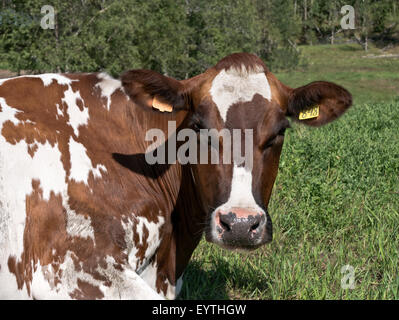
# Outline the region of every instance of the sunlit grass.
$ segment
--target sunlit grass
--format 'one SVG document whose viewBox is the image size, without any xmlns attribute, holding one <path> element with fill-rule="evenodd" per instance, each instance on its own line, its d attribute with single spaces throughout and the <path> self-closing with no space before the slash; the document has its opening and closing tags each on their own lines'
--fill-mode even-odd
<svg viewBox="0 0 399 320">
<path fill-rule="evenodd" d="M 285 83 L 293 87 L 298 87 L 310 82 L 320 80 L 336 82 L 350 90 L 356 103 L 368 103 L 386 101 L 399 96 L 399 57 L 395 58 L 366 58 L 367 55 L 379 56 L 389 53 L 398 53 L 393 49 L 389 52 L 373 47 L 366 53 L 359 45 L 353 44 L 342 44 L 340 45 L 328 45 L 306 46 L 301 47 L 302 55 L 305 62 L 305 67 L 299 67 L 297 71 L 280 73 L 277 74 L 278 78 Z"/>
</svg>

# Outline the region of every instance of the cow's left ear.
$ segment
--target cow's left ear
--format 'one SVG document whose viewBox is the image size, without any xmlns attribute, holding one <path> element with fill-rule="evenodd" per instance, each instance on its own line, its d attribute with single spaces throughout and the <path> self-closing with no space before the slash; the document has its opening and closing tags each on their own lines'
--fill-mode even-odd
<svg viewBox="0 0 399 320">
<path fill-rule="evenodd" d="M 155 109 L 162 112 L 169 112 L 181 110 L 189 108 L 189 102 L 188 95 L 183 84 L 177 80 L 160 74 L 154 71 L 139 69 L 126 72 L 121 76 L 122 85 L 125 91 L 134 102 L 142 106 Z"/>
<path fill-rule="evenodd" d="M 288 116 L 289 116 L 294 120 L 310 126 L 320 126 L 335 120 L 345 112 L 352 104 L 352 95 L 344 88 L 331 82 L 317 81 L 295 89 L 291 89 L 288 95 L 286 110 Z"/>
</svg>

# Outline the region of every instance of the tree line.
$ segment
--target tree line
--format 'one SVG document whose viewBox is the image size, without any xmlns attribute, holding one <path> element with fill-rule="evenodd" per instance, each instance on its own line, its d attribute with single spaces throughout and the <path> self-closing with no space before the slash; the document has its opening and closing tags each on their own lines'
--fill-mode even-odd
<svg viewBox="0 0 399 320">
<path fill-rule="evenodd" d="M 1 0 L 0 27 L 0 63 L 19 73 L 23 70 L 34 73 L 47 72 L 84 72 L 105 70 L 115 76 L 126 70 L 136 68 L 147 68 L 181 79 L 200 73 L 223 57 L 234 52 L 252 52 L 263 58 L 271 70 L 276 71 L 294 68 L 300 63 L 300 52 L 298 45 L 305 44 L 334 43 L 339 39 L 358 41 L 366 51 L 370 41 L 394 42 L 398 34 L 399 4 L 396 0 L 205 0 Z M 343 5 L 352 5 L 355 11 L 355 29 L 344 30 L 339 26 L 343 16 L 340 10 Z M 45 16 L 41 10 L 47 4 L 54 8 L 53 28 L 42 29 L 41 23 Z"/>
</svg>

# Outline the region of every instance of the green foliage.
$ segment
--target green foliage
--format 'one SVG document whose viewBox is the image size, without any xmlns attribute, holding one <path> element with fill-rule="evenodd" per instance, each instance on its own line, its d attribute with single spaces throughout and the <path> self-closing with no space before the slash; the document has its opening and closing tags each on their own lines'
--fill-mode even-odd
<svg viewBox="0 0 399 320">
<path fill-rule="evenodd" d="M 264 59 L 271 71 L 291 70 L 301 64 L 301 54 L 297 44 L 324 41 L 334 41 L 335 35 L 340 33 L 341 6 L 345 4 L 354 5 L 356 12 L 356 30 L 341 33 L 362 43 L 368 50 L 368 39 L 378 37 L 390 40 L 395 38 L 399 25 L 399 9 L 395 0 L 380 1 L 370 0 L 351 0 L 346 2 L 342 0 L 212 0 L 208 1 L 196 0 L 175 1 L 171 0 L 87 0 L 67 2 L 59 0 L 52 0 L 50 4 L 45 0 L 3 0 L 0 16 L 0 64 L 7 65 L 14 71 L 41 72 L 107 71 L 116 76 L 130 68 L 149 68 L 180 79 L 196 75 L 214 64 L 223 57 L 234 52 L 252 52 Z M 49 4 L 55 8 L 55 29 L 41 29 L 40 23 L 44 15 L 41 11 L 42 6 Z"/>
<path fill-rule="evenodd" d="M 30 24 L 20 24 L 13 15 L 8 14 L 1 25 L 0 55 L 3 60 L 8 62 L 12 69 L 17 71 L 24 69 L 37 72 L 52 71 L 70 72 L 79 71 L 92 71 L 105 70 L 114 75 L 131 68 L 147 68 L 175 76 L 185 77 L 190 60 L 187 54 L 189 46 L 187 42 L 189 30 L 184 12 L 184 7 L 172 0 L 130 1 L 126 0 L 114 1 L 86 1 L 70 3 L 59 0 L 51 1 L 56 11 L 55 29 L 41 29 L 40 24 L 40 8 L 48 2 L 44 0 L 31 0 L 17 6 L 14 1 L 9 12 L 18 12 L 17 16 L 28 17 Z"/>
<path fill-rule="evenodd" d="M 256 10 L 251 0 L 215 0 L 209 1 L 193 0 L 189 2 L 189 15 L 190 25 L 193 30 L 199 28 L 193 35 L 193 41 L 195 44 L 191 53 L 197 64 L 196 73 L 201 72 L 205 69 L 213 65 L 222 57 L 235 52 L 259 52 L 259 45 L 258 40 L 261 28 L 260 22 L 256 15 Z"/>
</svg>

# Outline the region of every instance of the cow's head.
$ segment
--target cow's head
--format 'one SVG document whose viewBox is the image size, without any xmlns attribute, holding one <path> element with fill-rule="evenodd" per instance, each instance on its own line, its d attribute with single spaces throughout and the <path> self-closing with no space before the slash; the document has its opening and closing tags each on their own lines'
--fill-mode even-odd
<svg viewBox="0 0 399 320">
<path fill-rule="evenodd" d="M 289 88 L 276 79 L 259 58 L 250 54 L 242 53 L 231 55 L 223 59 L 214 67 L 209 69 L 204 73 L 188 80 L 180 81 L 146 70 L 132 70 L 123 75 L 122 80 L 125 90 L 135 103 L 165 111 L 178 112 L 183 109 L 187 113 L 186 124 L 200 135 L 201 129 L 226 129 L 231 132 L 235 129 L 242 129 L 239 137 L 243 150 L 244 144 L 245 129 L 251 129 L 253 138 L 252 161 L 250 166 L 245 163 L 237 164 L 234 158 L 230 163 L 223 161 L 222 150 L 226 147 L 220 138 L 219 152 L 221 160 L 219 164 L 200 164 L 192 165 L 195 182 L 208 218 L 206 233 L 207 240 L 228 248 L 254 249 L 272 240 L 272 224 L 267 209 L 272 189 L 277 173 L 279 161 L 284 139 L 284 132 L 290 125 L 287 117 L 309 126 L 321 126 L 336 119 L 351 106 L 352 100 L 350 93 L 340 86 L 327 82 L 314 82 L 296 89 Z M 299 120 L 300 113 L 311 106 L 318 106 L 318 116 L 305 120 Z M 209 145 L 210 150 L 216 146 Z"/>
</svg>

